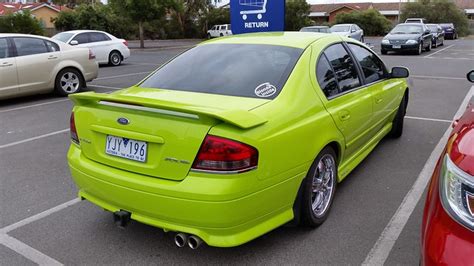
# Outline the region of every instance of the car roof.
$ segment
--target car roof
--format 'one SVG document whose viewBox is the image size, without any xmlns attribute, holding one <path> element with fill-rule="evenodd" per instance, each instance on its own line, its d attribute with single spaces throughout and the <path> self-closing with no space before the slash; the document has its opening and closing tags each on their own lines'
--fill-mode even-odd
<svg viewBox="0 0 474 266">
<path fill-rule="evenodd" d="M 302 32 L 266 32 L 264 33 L 253 33 L 236 35 L 209 40 L 202 43 L 199 45 L 212 44 L 263 44 L 284 46 L 304 49 L 314 42 L 321 39 L 328 38 L 335 35 L 324 34 L 326 33 Z"/>
<path fill-rule="evenodd" d="M 38 38 L 49 39 L 48 37 L 37 35 L 27 34 L 11 33 L 0 33 L 0 38 L 3 37 L 34 37 Z"/>
<path fill-rule="evenodd" d="M 334 24 L 336 25 L 332 25 L 335 26 L 351 26 L 356 24 Z"/>
<path fill-rule="evenodd" d="M 424 24 L 427 26 L 439 26 L 439 24 L 431 23 L 429 24 Z"/>
<path fill-rule="evenodd" d="M 82 33 L 93 32 L 106 33 L 106 32 L 94 30 L 70 30 L 72 31 L 68 31 L 60 32 L 61 33 L 71 33 L 75 34 Z"/>
<path fill-rule="evenodd" d="M 329 26 L 310 26 L 306 27 L 302 27 L 307 29 L 318 28 L 329 28 Z"/>
</svg>

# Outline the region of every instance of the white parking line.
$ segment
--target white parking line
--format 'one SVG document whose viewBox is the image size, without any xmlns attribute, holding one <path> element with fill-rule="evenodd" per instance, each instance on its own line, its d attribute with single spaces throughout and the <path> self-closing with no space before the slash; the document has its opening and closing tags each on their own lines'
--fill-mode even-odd
<svg viewBox="0 0 474 266">
<path fill-rule="evenodd" d="M 443 51 L 448 49 L 456 45 L 454 44 L 451 45 L 446 47 L 442 49 L 428 55 L 424 56 L 424 58 L 428 58 Z"/>
<path fill-rule="evenodd" d="M 80 198 L 76 198 L 74 199 L 44 211 L 22 220 L 13 224 L 7 226 L 0 229 L 0 234 L 7 234 L 7 233 L 26 225 L 36 221 L 67 208 L 76 204 L 80 202 L 81 200 Z"/>
<path fill-rule="evenodd" d="M 16 252 L 21 255 L 39 265 L 47 265 L 49 266 L 64 265 L 56 260 L 46 255 L 24 243 L 15 238 L 12 237 L 5 234 L 0 234 L 0 244 L 1 244 Z"/>
<path fill-rule="evenodd" d="M 14 146 L 20 144 L 44 138 L 55 135 L 63 133 L 69 132 L 69 129 L 65 129 L 61 130 L 38 136 L 34 137 L 33 137 L 19 141 L 9 143 L 9 144 L 0 145 L 0 149 L 1 149 Z"/>
<path fill-rule="evenodd" d="M 374 245 L 362 264 L 363 265 L 384 265 L 384 264 L 401 233 L 422 195 L 430 179 L 433 170 L 441 153 L 443 150 L 451 131 L 451 126 L 445 132 L 428 159 L 414 184 L 404 198 L 401 204 L 389 222 L 384 229 L 379 238 Z M 472 86 L 455 115 L 454 118 L 460 117 L 463 113 L 469 101 L 474 95 L 474 86 Z"/>
<path fill-rule="evenodd" d="M 111 79 L 116 78 L 132 76 L 140 75 L 145 74 L 149 74 L 152 72 L 148 71 L 146 72 L 141 72 L 125 74 L 112 76 L 104 77 L 95 79 L 94 81 L 101 80 Z"/>
<path fill-rule="evenodd" d="M 46 102 L 30 105 L 19 107 L 4 110 L 0 110 L 0 113 L 5 113 L 7 112 L 20 110 L 29 108 L 34 107 L 35 107 L 52 104 L 61 102 L 70 101 L 67 99 L 60 99 L 62 100 L 58 100 Z"/>
<path fill-rule="evenodd" d="M 447 123 L 451 123 L 454 121 L 449 120 L 439 119 L 429 118 L 417 117 L 409 116 L 405 116 L 406 119 L 419 120 L 425 121 L 442 122 Z"/>
</svg>

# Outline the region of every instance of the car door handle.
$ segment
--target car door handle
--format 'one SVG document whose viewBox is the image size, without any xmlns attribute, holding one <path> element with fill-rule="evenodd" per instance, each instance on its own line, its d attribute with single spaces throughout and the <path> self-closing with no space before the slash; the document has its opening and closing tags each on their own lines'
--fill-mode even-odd
<svg viewBox="0 0 474 266">
<path fill-rule="evenodd" d="M 350 115 L 349 111 L 343 111 L 339 112 L 339 117 L 341 121 L 345 121 L 349 119 L 350 119 L 351 116 Z"/>
<path fill-rule="evenodd" d="M 376 104 L 378 104 L 382 102 L 384 100 L 381 98 L 376 98 L 375 100 Z"/>
<path fill-rule="evenodd" d="M 59 58 L 56 56 L 51 55 L 53 56 L 49 56 L 48 59 L 50 60 Z"/>
<path fill-rule="evenodd" d="M 1 64 L 0 67 L 6 67 L 13 66 L 13 63 L 5 62 Z"/>
</svg>

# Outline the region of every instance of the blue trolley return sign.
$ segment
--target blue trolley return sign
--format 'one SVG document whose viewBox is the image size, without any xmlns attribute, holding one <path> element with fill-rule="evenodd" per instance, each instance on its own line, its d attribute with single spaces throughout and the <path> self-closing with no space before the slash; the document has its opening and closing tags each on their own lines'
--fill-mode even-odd
<svg viewBox="0 0 474 266">
<path fill-rule="evenodd" d="M 277 31 L 284 31 L 285 0 L 231 0 L 231 21 L 233 34 L 256 32 Z"/>
</svg>

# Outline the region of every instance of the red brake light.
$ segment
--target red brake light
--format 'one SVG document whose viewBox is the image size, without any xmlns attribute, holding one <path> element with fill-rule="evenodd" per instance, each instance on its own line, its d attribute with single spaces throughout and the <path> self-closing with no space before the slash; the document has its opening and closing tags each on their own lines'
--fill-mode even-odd
<svg viewBox="0 0 474 266">
<path fill-rule="evenodd" d="M 208 135 L 205 139 L 193 164 L 192 170 L 223 172 L 233 172 L 240 173 L 254 169 L 258 164 L 258 152 L 255 148 L 243 143 L 219 137 Z"/>
<path fill-rule="evenodd" d="M 94 53 L 93 53 L 91 49 L 89 49 L 89 60 L 93 60 L 97 58 L 96 57 Z"/>
<path fill-rule="evenodd" d="M 74 143 L 78 144 L 80 143 L 76 128 L 75 123 L 75 121 L 74 112 L 72 112 L 70 118 L 70 133 L 71 139 Z"/>
<path fill-rule="evenodd" d="M 128 47 L 128 42 L 129 41 L 125 40 L 124 39 L 123 44 Z"/>
</svg>

